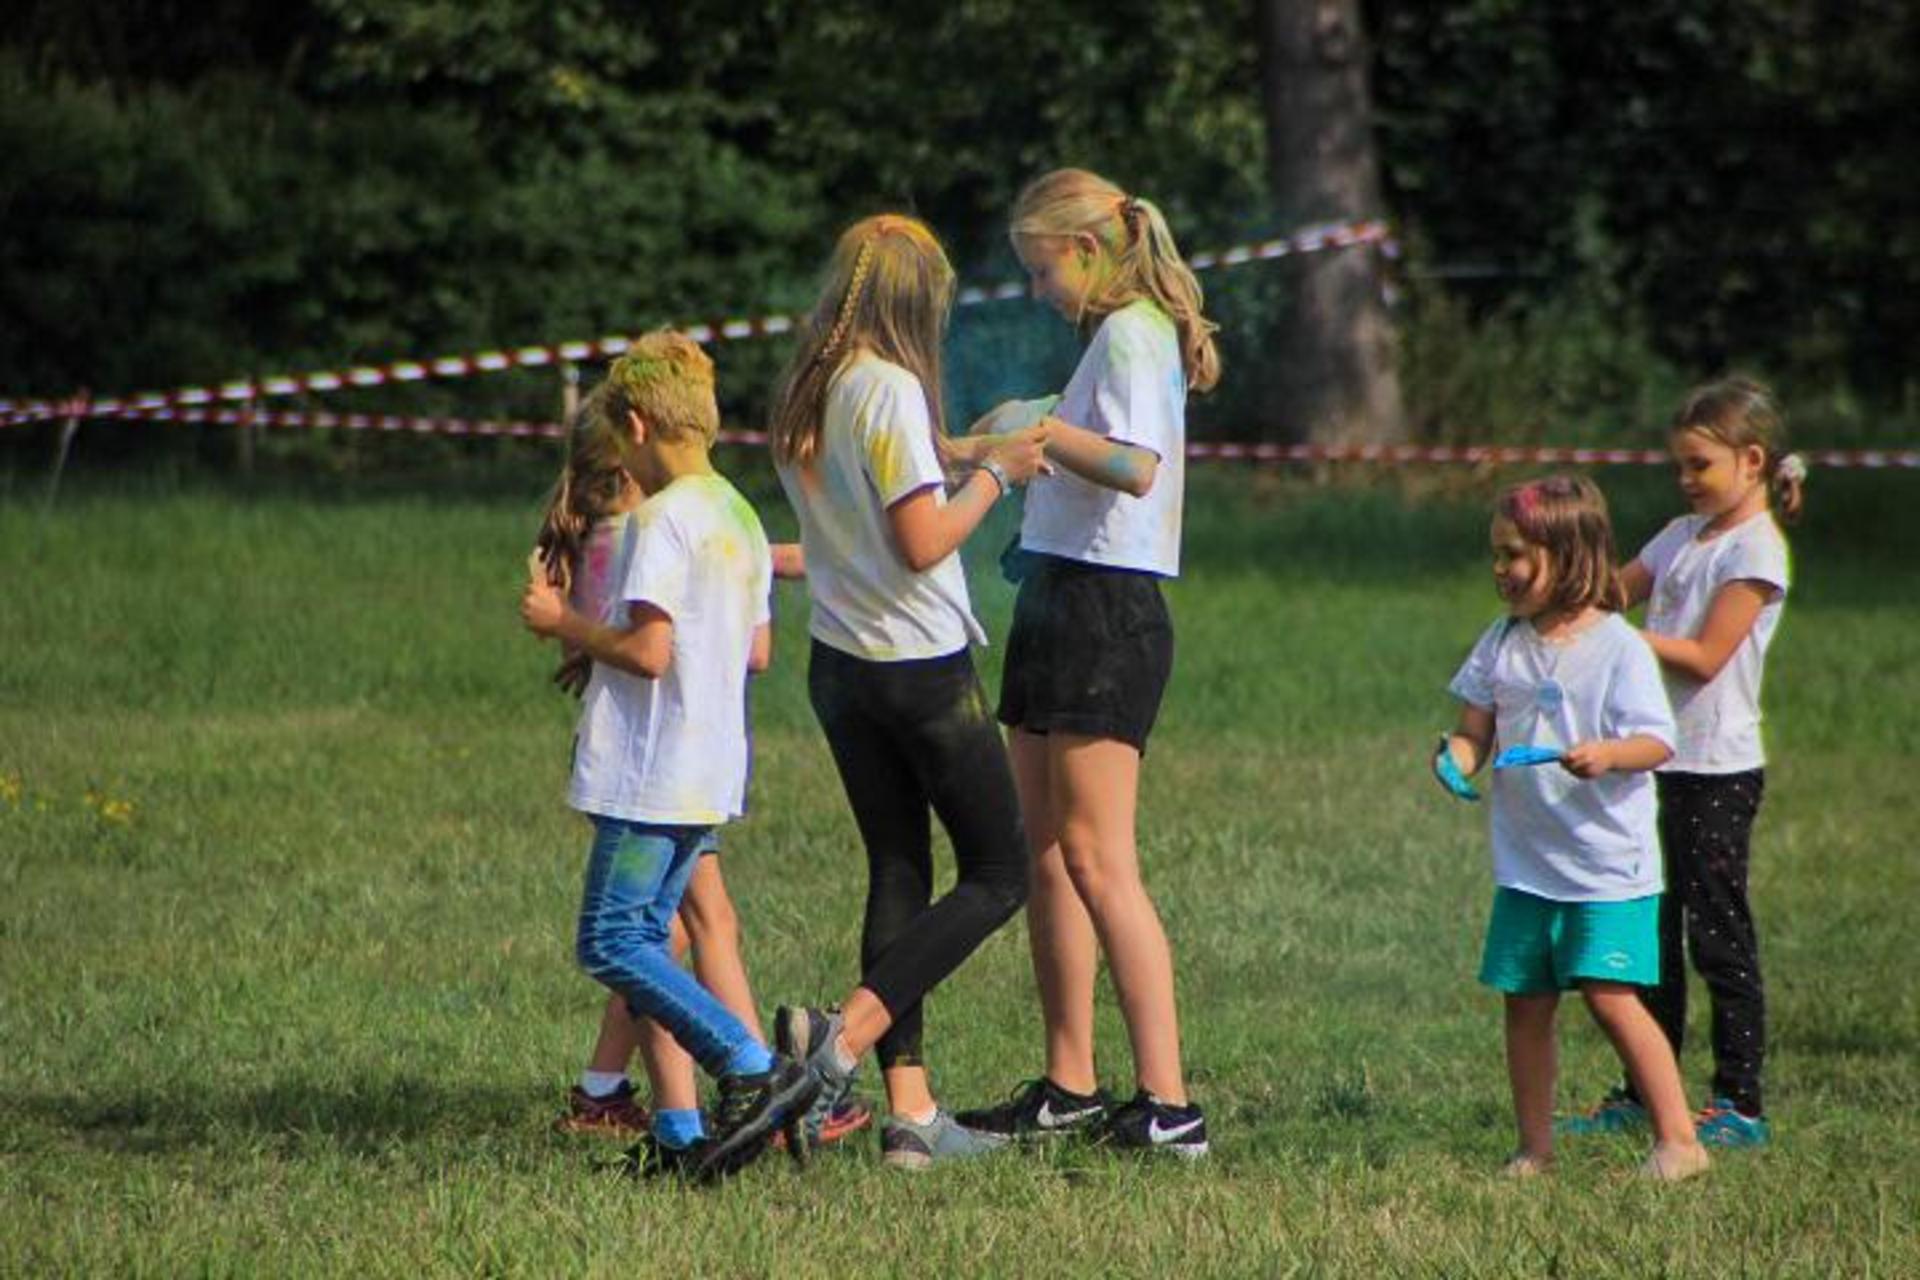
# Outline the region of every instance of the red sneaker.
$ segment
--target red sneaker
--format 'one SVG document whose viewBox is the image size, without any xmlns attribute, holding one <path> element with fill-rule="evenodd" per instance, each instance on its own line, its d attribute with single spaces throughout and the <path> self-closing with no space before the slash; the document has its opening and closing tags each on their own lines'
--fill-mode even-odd
<svg viewBox="0 0 1920 1280">
<path fill-rule="evenodd" d="M 623 1082 L 612 1094 L 596 1099 L 577 1085 L 570 1088 L 567 1111 L 555 1120 L 553 1127 L 557 1133 L 586 1134 L 632 1139 L 648 1133 L 651 1119 L 646 1109 L 637 1102 L 631 1082 Z"/>
<path fill-rule="evenodd" d="M 847 1096 L 828 1111 L 814 1140 L 814 1145 L 823 1146 L 835 1143 L 869 1127 L 873 1118 L 872 1108 L 864 1099 Z M 784 1150 L 786 1146 L 786 1135 L 784 1130 L 774 1133 L 771 1144 L 775 1149 Z"/>
</svg>

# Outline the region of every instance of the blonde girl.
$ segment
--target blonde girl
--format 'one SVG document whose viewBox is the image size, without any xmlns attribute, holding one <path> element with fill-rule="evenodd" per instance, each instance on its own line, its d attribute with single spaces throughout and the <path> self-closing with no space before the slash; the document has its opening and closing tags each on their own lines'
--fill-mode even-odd
<svg viewBox="0 0 1920 1280">
<path fill-rule="evenodd" d="M 1019 539 L 1026 571 L 1017 599 L 997 717 L 1006 725 L 1030 852 L 1029 936 L 1045 1027 L 1046 1073 L 1016 1089 L 1007 1103 L 962 1114 L 962 1122 L 979 1133 L 1021 1139 L 1081 1129 L 1114 1145 L 1198 1157 L 1209 1150 L 1204 1115 L 1188 1094 L 1182 1067 L 1171 950 L 1138 866 L 1135 819 L 1141 761 L 1173 662 L 1173 631 L 1158 583 L 1179 573 L 1187 394 L 1214 386 L 1220 366 L 1200 291 L 1157 206 L 1089 172 L 1067 168 L 1037 179 L 1020 194 L 1012 212 L 1010 238 L 1035 294 L 1087 338 L 1086 350 L 1061 397 L 997 408 L 955 452 L 964 461 L 994 447 L 1007 427 L 1036 422 L 1055 472 L 1030 486 Z M 1117 1107 L 1098 1087 L 1092 1013 L 1098 955 L 1107 957 L 1132 1050 L 1137 1091 Z"/>
<path fill-rule="evenodd" d="M 1505 1169 L 1512 1176 L 1538 1175 L 1552 1165 L 1557 1008 L 1562 992 L 1578 989 L 1652 1114 L 1655 1144 L 1641 1169 L 1644 1176 L 1673 1181 L 1704 1172 L 1709 1162 L 1693 1128 L 1672 1050 L 1638 994 L 1659 978 L 1657 926 L 1662 878 L 1651 771 L 1670 757 L 1676 731 L 1652 650 L 1618 612 L 1626 600 L 1616 571 L 1606 501 L 1584 477 L 1552 477 L 1509 488 L 1497 502 L 1490 530 L 1494 584 L 1508 612 L 1485 631 L 1449 687 L 1461 704 L 1457 725 L 1434 756 L 1435 773 L 1456 793 L 1474 798 L 1466 779 L 1501 750 L 1529 750 L 1547 763 L 1513 768 L 1498 760 L 1491 785 L 1491 837 L 1496 888 L 1479 979 L 1504 993 L 1506 1056 L 1520 1145 Z"/>
<path fill-rule="evenodd" d="M 1773 499 L 1789 522 L 1801 512 L 1804 463 L 1782 450 L 1783 417 L 1768 388 L 1747 378 L 1733 377 L 1698 388 L 1688 396 L 1673 419 L 1669 440 L 1689 514 L 1674 518 L 1621 572 L 1630 603 L 1646 603 L 1645 636 L 1660 661 L 1680 732 L 1676 751 L 1657 776 L 1668 888 L 1660 915 L 1662 974 L 1647 999 L 1677 1056 L 1682 1046 L 1687 1010 L 1687 953 L 1709 988 L 1713 1068 L 1711 1100 L 1695 1121 L 1702 1141 L 1714 1146 L 1753 1147 L 1770 1140 L 1762 1087 L 1766 1032 L 1764 988 L 1748 887 L 1750 836 L 1765 786 L 1760 697 L 1766 655 L 1778 626 L 1790 580 L 1789 547 L 1773 515 Z M 1592 1112 L 1563 1122 L 1563 1131 L 1586 1134 L 1644 1126 L 1647 1112 L 1630 1084 L 1615 1090 Z"/>
<path fill-rule="evenodd" d="M 836 1014 L 817 1008 L 782 1008 L 775 1016 L 775 1044 L 784 1055 L 808 1057 L 832 1098 L 846 1088 L 862 1055 L 876 1050 L 891 1110 L 881 1134 L 885 1161 L 907 1169 L 981 1153 L 994 1145 L 960 1129 L 934 1099 L 922 1056 L 922 999 L 1020 907 L 1025 885 L 1018 805 L 1006 757 L 973 666 L 969 647 L 986 639 L 972 613 L 958 548 L 1009 488 L 1030 478 L 1043 463 L 1035 433 L 998 442 L 953 492 L 947 490 L 938 441 L 943 433 L 940 348 L 954 277 L 937 239 L 922 222 L 896 214 L 859 221 L 841 237 L 778 394 L 772 428 L 775 467 L 798 518 L 811 600 L 809 690 L 865 845 L 869 874 L 858 984 Z M 937 816 L 951 838 L 959 878 L 950 893 L 934 902 L 930 815 Z"/>
</svg>

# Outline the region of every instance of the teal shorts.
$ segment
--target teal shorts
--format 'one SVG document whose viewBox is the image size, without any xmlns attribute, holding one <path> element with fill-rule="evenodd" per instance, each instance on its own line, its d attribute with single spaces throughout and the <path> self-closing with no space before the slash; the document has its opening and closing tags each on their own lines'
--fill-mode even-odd
<svg viewBox="0 0 1920 1280">
<path fill-rule="evenodd" d="M 1591 980 L 1653 987 L 1659 983 L 1659 893 L 1625 901 L 1560 902 L 1505 887 L 1496 889 L 1478 980 L 1505 993 L 1519 995 L 1559 993 Z"/>
</svg>

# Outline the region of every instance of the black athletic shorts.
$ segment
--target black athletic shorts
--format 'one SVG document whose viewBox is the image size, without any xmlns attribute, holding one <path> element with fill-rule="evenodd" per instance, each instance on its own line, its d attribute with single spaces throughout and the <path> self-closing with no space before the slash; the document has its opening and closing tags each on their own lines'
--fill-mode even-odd
<svg viewBox="0 0 1920 1280">
<path fill-rule="evenodd" d="M 1143 752 L 1173 667 L 1174 643 L 1171 621 L 1155 575 L 1025 552 L 1029 566 L 1018 593 L 1005 661 L 997 718 L 1005 725 L 1040 734 L 1056 732 L 1120 740 Z"/>
</svg>

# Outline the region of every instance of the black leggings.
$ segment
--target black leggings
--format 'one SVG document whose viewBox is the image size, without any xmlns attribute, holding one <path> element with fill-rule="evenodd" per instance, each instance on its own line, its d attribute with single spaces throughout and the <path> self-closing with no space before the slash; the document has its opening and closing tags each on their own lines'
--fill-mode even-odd
<svg viewBox="0 0 1920 1280">
<path fill-rule="evenodd" d="M 870 874 L 861 946 L 862 986 L 876 994 L 894 1021 L 875 1049 L 882 1068 L 921 1063 L 922 998 L 1023 906 L 1027 884 L 1026 856 L 1017 798 L 1007 755 L 967 649 L 935 659 L 877 662 L 854 658 L 816 640 L 812 647 L 808 679 L 810 699 L 831 749 L 866 849 Z M 931 812 L 940 818 L 954 849 L 958 880 L 948 895 L 933 903 Z"/>
<path fill-rule="evenodd" d="M 1748 887 L 1750 833 L 1765 790 L 1762 769 L 1730 775 L 1658 774 L 1659 822 L 1666 869 L 1666 889 L 1660 911 L 1661 984 L 1643 995 L 1678 1057 L 1685 1032 L 1688 1000 L 1686 954 L 1704 979 L 1710 996 L 1714 1096 L 1728 1098 L 1743 1114 L 1763 1115 L 1762 1077 L 1766 1035 L 1765 998 Z"/>
</svg>

